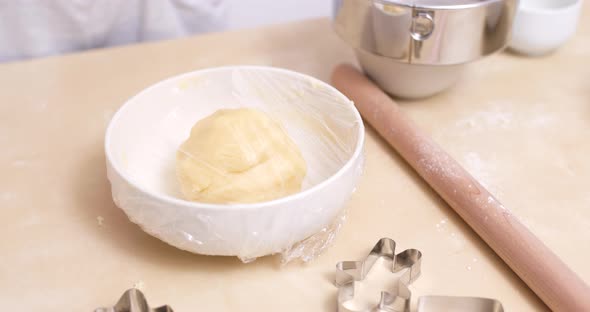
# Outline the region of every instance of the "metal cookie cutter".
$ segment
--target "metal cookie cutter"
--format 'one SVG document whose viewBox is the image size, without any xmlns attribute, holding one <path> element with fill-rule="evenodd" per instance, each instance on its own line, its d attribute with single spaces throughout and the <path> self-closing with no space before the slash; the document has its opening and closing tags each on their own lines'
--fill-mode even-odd
<svg viewBox="0 0 590 312">
<path fill-rule="evenodd" d="M 391 238 L 381 238 L 364 261 L 345 261 L 337 263 L 336 284 L 339 288 L 338 293 L 338 312 L 410 312 L 411 293 L 408 286 L 419 277 L 422 253 L 415 249 L 408 249 L 396 255 L 395 250 L 396 243 Z M 394 287 L 392 292 L 382 291 L 379 303 L 374 307 L 362 310 L 357 310 L 347 307 L 346 303 L 354 299 L 355 283 L 360 282 L 365 278 L 379 258 L 385 259 L 387 265 L 391 264 L 391 272 L 406 270 L 397 281 L 397 291 Z M 470 297 L 438 296 L 423 296 L 418 299 L 418 306 L 416 312 L 504 312 L 503 306 L 498 300 L 486 298 Z"/>
<path fill-rule="evenodd" d="M 421 252 L 415 249 L 408 249 L 396 255 L 395 250 L 396 245 L 395 241 L 389 238 L 381 238 L 364 261 L 342 261 L 337 264 L 336 279 L 336 286 L 339 288 L 338 293 L 338 312 L 409 312 L 411 295 L 408 285 L 418 278 L 420 274 Z M 354 298 L 354 293 L 355 283 L 363 280 L 380 257 L 384 259 L 388 265 L 391 264 L 391 269 L 393 273 L 406 270 L 399 279 L 397 290 L 390 292 L 382 291 L 380 300 L 377 306 L 366 310 L 352 310 L 346 307 L 346 303 L 350 301 Z"/>
<path fill-rule="evenodd" d="M 418 299 L 418 305 L 417 312 L 444 312 L 448 311 L 459 312 L 463 311 L 466 312 L 503 312 L 504 310 L 502 305 L 498 300 L 486 298 L 470 297 L 435 296 L 423 296 Z"/>
<path fill-rule="evenodd" d="M 150 308 L 144 295 L 141 291 L 135 288 L 133 288 L 126 291 L 121 297 L 117 303 L 114 307 L 106 308 L 99 308 L 94 311 L 96 312 L 173 312 L 173 310 L 167 305 L 152 309 Z"/>
</svg>

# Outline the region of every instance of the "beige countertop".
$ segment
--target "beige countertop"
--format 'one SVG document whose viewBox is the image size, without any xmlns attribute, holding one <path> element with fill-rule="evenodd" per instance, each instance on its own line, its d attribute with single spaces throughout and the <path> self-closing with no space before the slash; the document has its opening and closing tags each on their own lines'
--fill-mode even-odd
<svg viewBox="0 0 590 312">
<path fill-rule="evenodd" d="M 259 29 L 209 35 L 0 65 L 0 219 L 0 300 L 4 311 L 86 311 L 114 303 L 124 290 L 140 283 L 152 305 L 168 303 L 177 311 L 336 311 L 336 289 L 332 283 L 335 263 L 340 260 L 361 259 L 380 237 L 392 237 L 403 248 L 417 248 L 423 252 L 422 275 L 412 287 L 414 298 L 427 294 L 497 297 L 509 312 L 547 309 L 519 279 L 405 163 L 368 127 L 367 132 L 365 173 L 350 205 L 348 219 L 333 247 L 312 263 L 280 267 L 278 257 L 265 257 L 247 265 L 234 258 L 199 256 L 175 249 L 141 231 L 113 204 L 105 171 L 103 144 L 104 131 L 111 116 L 124 101 L 146 86 L 172 75 L 206 67 L 234 64 L 271 65 L 295 70 L 326 80 L 336 63 L 354 61 L 352 51 L 332 33 L 328 20 L 321 19 Z M 454 89 L 424 101 L 401 102 L 403 109 L 490 190 L 586 281 L 590 283 L 590 116 L 590 21 L 583 19 L 575 39 L 553 55 L 540 58 L 526 58 L 503 53 L 471 65 Z M 584 14 L 590 17 L 590 6 L 586 4 Z"/>
</svg>

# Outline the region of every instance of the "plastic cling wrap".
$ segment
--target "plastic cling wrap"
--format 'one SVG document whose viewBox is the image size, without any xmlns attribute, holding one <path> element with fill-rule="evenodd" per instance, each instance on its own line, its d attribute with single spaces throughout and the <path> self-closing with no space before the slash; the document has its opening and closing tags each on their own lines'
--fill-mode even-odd
<svg viewBox="0 0 590 312">
<path fill-rule="evenodd" d="M 128 101 L 114 117 L 107 131 L 105 144 L 108 174 L 115 202 L 130 218 L 147 232 L 176 247 L 200 254 L 236 256 L 246 262 L 261 256 L 280 253 L 285 263 L 294 259 L 311 260 L 329 246 L 345 218 L 344 209 L 362 171 L 364 130 L 360 116 L 351 102 L 329 85 L 308 76 L 280 69 L 260 67 L 225 67 L 193 72 L 166 80 L 147 89 Z M 277 123 L 300 152 L 306 166 L 300 191 L 293 190 L 292 166 L 276 159 L 281 152 L 288 158 L 292 153 L 288 142 L 276 138 L 277 128 L 270 124 L 256 124 L 256 131 L 232 121 L 230 126 L 247 130 L 229 131 L 234 138 L 223 149 L 212 143 L 223 141 L 214 136 L 220 132 L 218 125 L 205 128 L 213 133 L 211 142 L 187 150 L 179 149 L 189 136 L 195 123 L 221 109 L 234 109 L 250 108 L 261 112 Z M 177 156 L 180 152 L 200 163 L 200 171 L 211 174 L 198 175 L 195 189 L 207 191 L 214 184 L 209 176 L 226 179 L 216 185 L 219 194 L 226 194 L 238 175 L 249 170 L 259 170 L 245 178 L 234 190 L 252 192 L 252 186 L 286 191 L 277 198 L 256 197 L 252 201 L 223 203 L 186 200 L 177 176 Z M 269 183 L 257 180 L 262 175 L 276 177 Z"/>
<path fill-rule="evenodd" d="M 254 203 L 273 200 L 293 194 L 301 190 L 302 183 L 307 171 L 305 160 L 297 146 L 289 136 L 280 122 L 274 120 L 262 111 L 250 108 L 241 108 L 237 109 L 222 109 L 196 123 L 191 130 L 190 137 L 177 149 L 176 170 L 181 189 L 185 199 L 200 202 L 223 204 Z"/>
</svg>

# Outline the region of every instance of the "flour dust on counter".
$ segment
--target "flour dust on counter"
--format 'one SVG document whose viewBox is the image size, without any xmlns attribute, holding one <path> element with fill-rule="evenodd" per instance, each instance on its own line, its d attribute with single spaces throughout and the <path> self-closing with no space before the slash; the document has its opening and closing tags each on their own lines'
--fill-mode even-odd
<svg viewBox="0 0 590 312">
<path fill-rule="evenodd" d="M 434 135 L 439 141 L 444 142 L 452 140 L 458 144 L 454 148 L 458 159 L 468 172 L 495 195 L 501 198 L 504 192 L 504 180 L 506 168 L 502 165 L 506 157 L 510 157 L 510 153 L 504 152 L 520 148 L 520 146 L 512 146 L 507 144 L 505 138 L 509 136 L 521 138 L 524 145 L 533 143 L 528 137 L 530 133 L 541 135 L 546 134 L 558 127 L 560 120 L 552 112 L 545 109 L 547 103 L 539 103 L 531 105 L 527 111 L 522 111 L 514 107 L 522 104 L 515 100 L 494 100 L 486 102 L 484 109 L 471 112 L 464 116 L 460 116 L 453 122 L 447 125 Z M 489 141 L 490 146 L 483 151 L 468 147 L 478 145 L 473 143 L 480 140 Z M 564 162 L 562 158 L 555 158 L 554 166 Z"/>
<path fill-rule="evenodd" d="M 7 202 L 10 201 L 16 197 L 13 193 L 9 192 L 4 192 L 0 193 L 0 200 Z"/>
<path fill-rule="evenodd" d="M 104 217 L 100 216 L 97 216 L 96 219 L 97 223 L 99 227 L 103 227 L 104 225 L 104 221 L 105 221 Z"/>
<path fill-rule="evenodd" d="M 496 162 L 493 158 L 489 159 L 483 160 L 481 155 L 476 152 L 468 152 L 463 155 L 463 162 L 466 170 L 472 175 L 485 187 L 494 193 L 498 196 L 501 192 L 496 185 L 498 185 L 494 171 L 496 170 Z"/>
<path fill-rule="evenodd" d="M 135 288 L 139 290 L 144 291 L 146 287 L 145 282 L 143 280 L 139 280 L 135 282 L 134 281 L 133 288 Z"/>
</svg>

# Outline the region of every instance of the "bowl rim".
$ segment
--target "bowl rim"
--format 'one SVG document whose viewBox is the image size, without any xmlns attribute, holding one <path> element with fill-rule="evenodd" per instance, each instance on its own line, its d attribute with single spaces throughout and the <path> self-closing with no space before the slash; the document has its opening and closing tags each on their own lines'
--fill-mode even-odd
<svg viewBox="0 0 590 312">
<path fill-rule="evenodd" d="M 344 174 L 348 169 L 354 165 L 361 156 L 365 141 L 365 127 L 361 116 L 351 100 L 331 85 L 317 78 L 301 73 L 283 68 L 267 66 L 247 65 L 230 65 L 200 69 L 172 76 L 157 82 L 149 86 L 125 101 L 112 117 L 105 132 L 104 146 L 106 159 L 108 164 L 120 177 L 139 191 L 160 201 L 176 205 L 186 206 L 192 208 L 223 210 L 235 210 L 258 209 L 279 205 L 289 201 L 297 200 L 313 193 L 320 192 L 327 186 Z M 204 74 L 210 72 L 232 70 L 245 69 L 271 71 L 294 76 L 298 79 L 305 79 L 321 85 L 339 97 L 345 102 L 349 103 L 356 121 L 359 125 L 358 130 L 358 135 L 354 152 L 343 166 L 342 166 L 333 174 L 319 183 L 308 189 L 283 197 L 268 201 L 252 203 L 220 204 L 197 202 L 190 201 L 164 194 L 157 193 L 149 190 L 143 186 L 131 177 L 123 172 L 112 158 L 112 154 L 110 144 L 114 125 L 121 116 L 137 98 L 169 82 L 191 76 L 197 74 Z"/>
<path fill-rule="evenodd" d="M 577 7 L 582 4 L 582 0 L 571 0 L 571 2 L 566 3 L 557 7 L 551 8 L 540 6 L 532 5 L 528 3 L 520 3 L 517 9 L 517 14 L 524 13 L 534 15 L 540 15 L 544 16 L 565 13 L 571 10 L 577 10 Z"/>
</svg>

